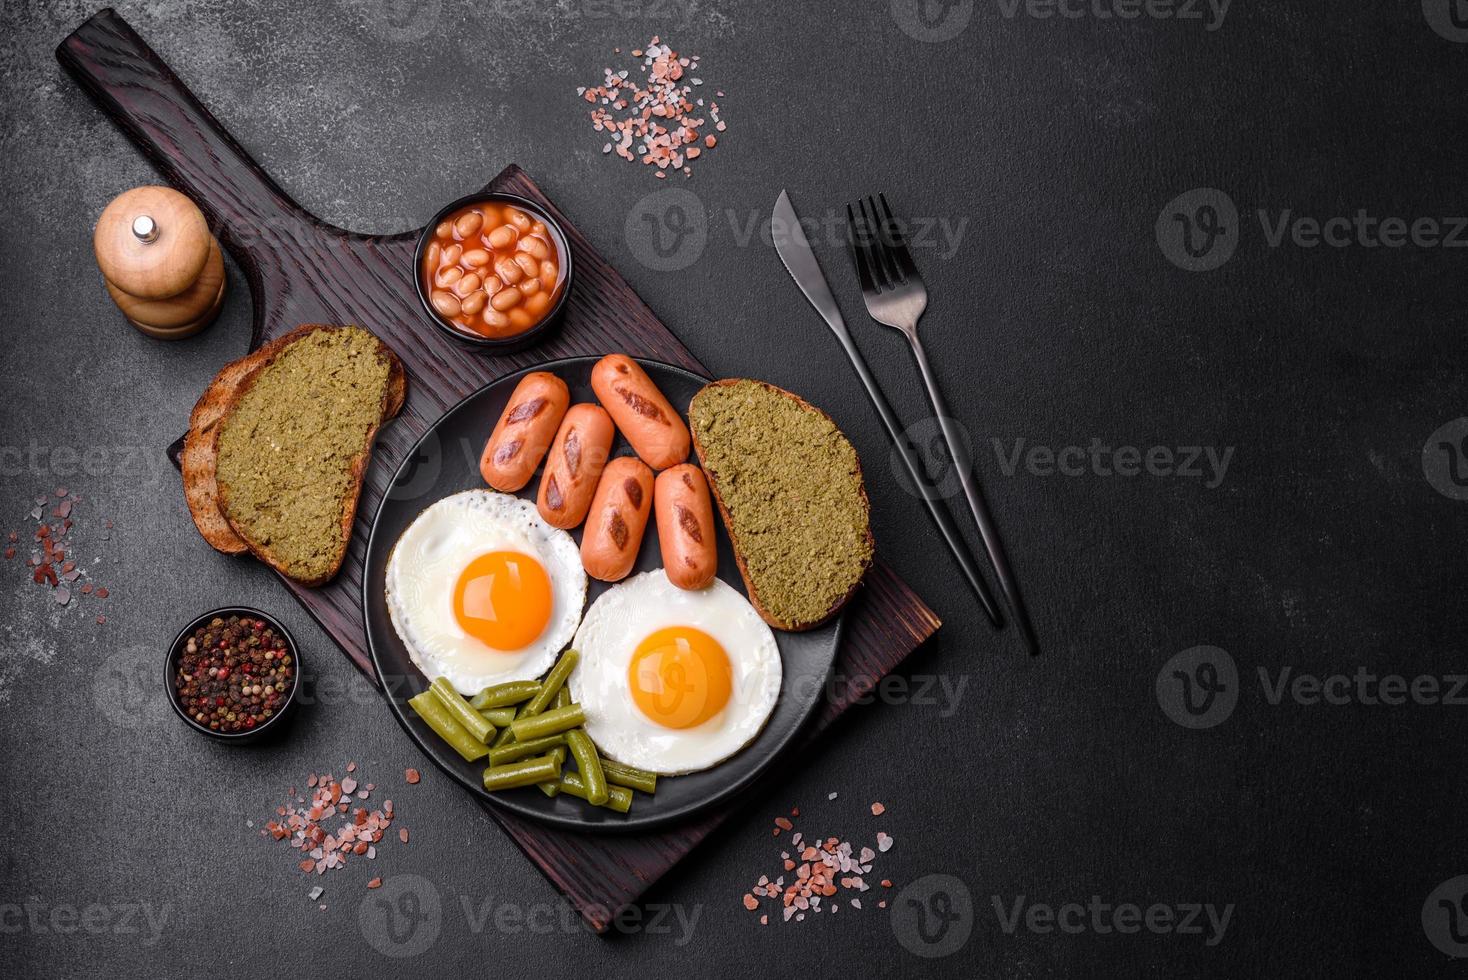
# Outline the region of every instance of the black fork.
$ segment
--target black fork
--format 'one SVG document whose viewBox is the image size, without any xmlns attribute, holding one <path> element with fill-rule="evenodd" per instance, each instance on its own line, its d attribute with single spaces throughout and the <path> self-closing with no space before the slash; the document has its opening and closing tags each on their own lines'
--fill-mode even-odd
<svg viewBox="0 0 1468 980">
<path fill-rule="evenodd" d="M 920 372 L 968 506 L 976 522 L 1000 586 L 1011 607 L 1029 653 L 1038 653 L 1038 645 L 1030 618 L 1007 558 L 1003 544 L 981 491 L 955 420 L 951 417 L 918 335 L 918 323 L 927 306 L 928 295 L 899 222 L 895 220 L 883 194 L 874 199 L 869 196 L 847 207 L 849 234 L 848 241 L 861 283 L 865 304 L 873 319 L 902 333 L 907 339 Z"/>
</svg>

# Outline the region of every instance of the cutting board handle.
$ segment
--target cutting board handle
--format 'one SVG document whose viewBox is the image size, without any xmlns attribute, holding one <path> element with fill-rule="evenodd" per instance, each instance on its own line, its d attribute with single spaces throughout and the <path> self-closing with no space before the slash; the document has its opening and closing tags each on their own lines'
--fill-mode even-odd
<svg viewBox="0 0 1468 980">
<path fill-rule="evenodd" d="M 106 7 L 87 20 L 57 47 L 57 60 L 166 178 L 200 205 L 217 237 L 242 261 L 253 246 L 317 223 L 271 179 L 120 15 Z"/>
</svg>

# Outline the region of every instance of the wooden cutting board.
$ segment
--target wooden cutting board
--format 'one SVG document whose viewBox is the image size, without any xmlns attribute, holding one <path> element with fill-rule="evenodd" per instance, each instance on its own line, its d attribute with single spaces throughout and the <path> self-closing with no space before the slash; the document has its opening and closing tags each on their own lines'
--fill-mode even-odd
<svg viewBox="0 0 1468 980">
<path fill-rule="evenodd" d="M 340 574 L 323 588 L 309 589 L 281 580 L 361 669 L 372 677 L 360 606 L 362 563 L 368 528 L 386 484 L 420 434 L 460 398 L 500 375 L 553 358 L 620 351 L 708 373 L 522 170 L 512 164 L 489 183 L 488 189 L 516 193 L 540 203 L 561 223 L 572 249 L 577 279 L 558 335 L 529 351 L 494 358 L 444 337 L 430 322 L 415 296 L 412 258 L 419 232 L 367 237 L 332 227 L 304 211 L 260 168 L 123 19 L 107 8 L 84 23 L 56 51 L 61 64 L 170 182 L 200 205 L 212 230 L 245 273 L 254 307 L 251 349 L 305 322 L 358 323 L 381 335 L 402 358 L 409 372 L 408 398 L 401 414 L 381 432 L 363 489 L 352 543 Z M 596 836 L 553 830 L 486 806 L 487 811 L 599 932 L 726 819 L 731 811 L 711 811 L 684 826 L 647 835 Z M 878 561 L 849 612 L 845 639 L 834 670 L 845 683 L 833 686 L 805 736 L 812 740 L 938 628 L 939 620 L 890 568 Z M 780 775 L 778 766 L 747 799 L 762 799 Z M 178 442 L 169 450 L 177 463 Z"/>
</svg>

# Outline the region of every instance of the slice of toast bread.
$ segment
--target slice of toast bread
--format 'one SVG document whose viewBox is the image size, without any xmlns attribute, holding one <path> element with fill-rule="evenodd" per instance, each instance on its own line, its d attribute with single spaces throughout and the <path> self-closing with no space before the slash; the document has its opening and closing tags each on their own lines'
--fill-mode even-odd
<svg viewBox="0 0 1468 980">
<path fill-rule="evenodd" d="M 310 585 L 320 585 L 334 576 L 344 556 L 377 428 L 401 409 L 406 395 L 406 375 L 401 362 L 383 342 L 360 327 L 304 325 L 224 368 L 195 407 L 183 455 L 185 495 L 196 524 L 210 545 L 232 554 L 247 549 L 280 572 Z M 294 526 L 293 515 L 328 506 L 318 497 L 322 482 L 332 485 L 330 529 L 318 520 L 313 534 Z M 322 440 L 350 441 L 350 450 L 335 454 L 335 463 L 324 463 Z M 299 400 L 290 413 L 270 413 L 270 402 Z M 355 377 L 340 376 L 354 362 L 369 369 Z M 335 346 L 352 348 L 356 354 L 346 358 L 330 353 Z M 221 481 L 220 451 L 230 454 L 223 468 L 226 479 Z M 339 423 L 357 426 L 351 433 L 339 432 Z M 282 447 L 297 446 L 297 452 L 280 452 Z M 250 395 L 264 379 L 261 393 Z M 231 503 L 230 479 L 236 482 Z"/>
<path fill-rule="evenodd" d="M 869 505 L 857 452 L 828 415 L 791 393 L 762 381 L 727 379 L 707 385 L 692 398 L 688 413 L 694 448 L 705 471 L 752 604 L 767 624 L 785 631 L 809 630 L 827 622 L 852 598 L 873 558 L 874 543 L 870 527 Z"/>
<path fill-rule="evenodd" d="M 217 426 L 239 387 L 250 373 L 277 350 L 316 325 L 304 325 L 228 364 L 217 373 L 192 410 L 181 456 L 181 469 L 185 499 L 195 524 L 203 537 L 215 549 L 228 554 L 239 554 L 248 550 L 246 542 L 235 533 L 219 508 L 215 472 Z"/>
</svg>

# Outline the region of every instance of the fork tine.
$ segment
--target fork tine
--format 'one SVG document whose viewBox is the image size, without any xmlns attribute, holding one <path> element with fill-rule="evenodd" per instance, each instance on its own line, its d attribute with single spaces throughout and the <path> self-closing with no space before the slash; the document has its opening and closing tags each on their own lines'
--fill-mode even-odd
<svg viewBox="0 0 1468 980">
<path fill-rule="evenodd" d="M 870 270 L 875 292 L 882 292 L 892 287 L 880 259 L 880 248 L 876 240 L 875 228 L 871 223 L 861 200 L 856 203 L 856 213 L 859 231 L 858 242 L 864 255 L 866 263 Z"/>
<path fill-rule="evenodd" d="M 848 245 L 857 268 L 861 285 L 864 292 L 877 292 L 878 288 L 873 278 L 872 272 L 867 260 L 864 247 L 858 242 L 858 225 L 849 202 L 846 207 L 848 227 Z"/>
<path fill-rule="evenodd" d="M 874 263 L 880 271 L 882 280 L 887 284 L 884 288 L 892 288 L 904 281 L 898 274 L 896 266 L 892 263 L 882 236 L 877 218 L 874 198 L 867 197 L 862 199 L 861 203 L 864 219 L 871 229 L 872 253 L 874 257 Z"/>
<path fill-rule="evenodd" d="M 894 217 L 883 192 L 878 194 L 885 219 L 884 227 L 889 234 L 887 243 L 891 250 L 891 254 L 895 259 L 905 278 L 918 275 L 911 251 L 901 227 Z"/>
</svg>

